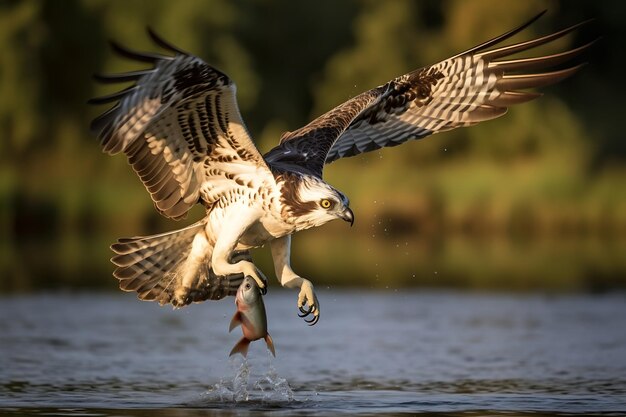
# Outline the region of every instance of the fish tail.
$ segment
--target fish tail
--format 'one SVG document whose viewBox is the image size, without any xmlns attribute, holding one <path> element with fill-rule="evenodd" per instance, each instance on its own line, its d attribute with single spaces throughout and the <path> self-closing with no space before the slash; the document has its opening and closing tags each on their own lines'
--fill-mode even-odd
<svg viewBox="0 0 626 417">
<path fill-rule="evenodd" d="M 269 333 L 267 333 L 264 338 L 265 341 L 269 350 L 270 350 L 274 357 L 276 357 L 276 355 L 273 341 Z"/>
<path fill-rule="evenodd" d="M 243 356 L 246 357 L 248 352 L 248 349 L 250 344 L 250 340 L 249 340 L 244 337 L 242 337 L 239 341 L 233 348 L 230 353 L 229 356 L 233 356 L 234 354 L 239 353 Z"/>
</svg>

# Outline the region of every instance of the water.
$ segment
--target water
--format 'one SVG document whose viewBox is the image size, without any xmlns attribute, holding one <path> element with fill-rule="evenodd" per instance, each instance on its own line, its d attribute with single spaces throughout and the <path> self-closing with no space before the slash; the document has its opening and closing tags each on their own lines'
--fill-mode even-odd
<svg viewBox="0 0 626 417">
<path fill-rule="evenodd" d="M 160 416 L 303 415 L 445 415 L 626 414 L 626 294 L 542 296 L 408 291 L 369 292 L 359 291 L 319 291 L 323 318 L 316 327 L 308 327 L 296 315 L 296 293 L 278 291 L 274 286 L 266 297 L 270 332 L 276 344 L 277 358 L 270 356 L 263 341 L 253 342 L 247 362 L 239 356 L 229 360 L 228 354 L 241 335 L 241 331 L 226 332 L 234 309 L 233 299 L 202 303 L 178 311 L 135 300 L 131 294 L 68 293 L 0 297 L 0 415 Z"/>
</svg>

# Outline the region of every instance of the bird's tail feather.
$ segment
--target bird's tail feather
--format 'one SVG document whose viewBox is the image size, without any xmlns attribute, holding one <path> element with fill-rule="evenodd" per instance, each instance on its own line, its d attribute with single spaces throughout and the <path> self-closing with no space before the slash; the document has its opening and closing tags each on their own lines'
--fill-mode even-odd
<svg viewBox="0 0 626 417">
<path fill-rule="evenodd" d="M 217 277 L 211 269 L 209 261 L 211 253 L 207 253 L 206 259 L 199 264 L 193 280 L 189 287 L 183 286 L 183 272 L 189 273 L 184 269 L 188 268 L 187 260 L 190 254 L 195 236 L 204 233 L 206 219 L 185 228 L 162 234 L 142 237 L 122 238 L 110 247 L 116 255 L 110 259 L 117 267 L 113 274 L 120 282 L 120 288 L 125 291 L 138 292 L 138 298 L 147 301 L 157 301 L 162 305 L 170 303 L 177 307 L 209 299 L 221 299 L 228 295 L 234 295 L 243 278 L 243 273 L 224 277 Z M 238 252 L 233 255 L 233 261 L 250 258 L 248 252 Z"/>
</svg>

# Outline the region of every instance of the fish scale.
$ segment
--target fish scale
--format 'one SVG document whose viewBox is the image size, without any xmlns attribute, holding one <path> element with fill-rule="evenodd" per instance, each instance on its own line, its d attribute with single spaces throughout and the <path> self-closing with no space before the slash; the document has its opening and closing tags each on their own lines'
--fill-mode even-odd
<svg viewBox="0 0 626 417">
<path fill-rule="evenodd" d="M 262 296 L 255 280 L 250 277 L 245 277 L 236 294 L 236 301 L 237 310 L 231 321 L 229 328 L 229 332 L 239 325 L 242 328 L 243 336 L 233 348 L 228 356 L 232 356 L 239 353 L 246 357 L 250 343 L 255 340 L 264 339 L 269 350 L 276 356 L 273 341 L 267 330 L 267 316 Z"/>
</svg>

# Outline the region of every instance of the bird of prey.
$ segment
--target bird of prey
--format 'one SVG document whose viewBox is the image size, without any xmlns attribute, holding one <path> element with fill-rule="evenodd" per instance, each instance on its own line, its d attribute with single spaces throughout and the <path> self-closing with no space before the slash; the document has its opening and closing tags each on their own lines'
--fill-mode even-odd
<svg viewBox="0 0 626 417">
<path fill-rule="evenodd" d="M 555 83 L 575 73 L 582 65 L 562 65 L 590 47 L 591 43 L 553 55 L 511 59 L 511 55 L 557 40 L 579 28 L 584 22 L 546 36 L 505 46 L 500 44 L 538 20 L 542 13 L 517 28 L 441 62 L 415 70 L 356 96 L 319 117 L 300 129 L 283 134 L 278 145 L 264 154 L 256 148 L 238 109 L 235 83 L 225 74 L 197 57 L 170 44 L 149 30 L 149 35 L 167 54 L 141 53 L 112 43 L 113 49 L 122 56 L 152 64 L 152 68 L 128 73 L 96 76 L 98 80 L 108 83 L 134 81 L 133 85 L 117 93 L 90 100 L 95 104 L 117 102 L 114 106 L 94 120 L 91 125 L 106 154 L 124 153 L 150 194 L 158 213 L 175 220 L 183 219 L 191 207 L 200 203 L 206 208 L 206 217 L 190 226 L 159 235 L 119 239 L 111 248 L 116 254 L 111 260 L 117 267 L 114 272 L 122 290 L 137 291 L 139 298 L 181 307 L 191 303 L 233 295 L 245 276 L 251 276 L 263 290 L 268 283 L 264 275 L 253 263 L 248 250 L 269 243 L 277 278 L 282 286 L 299 290 L 297 307 L 311 326 L 320 319 L 320 306 L 311 281 L 298 275 L 290 266 L 291 234 L 338 219 L 353 223 L 354 215 L 347 196 L 323 180 L 324 166 L 337 160 L 499 117 L 506 113 L 509 106 L 529 101 L 541 95 L 526 90 Z"/>
</svg>

